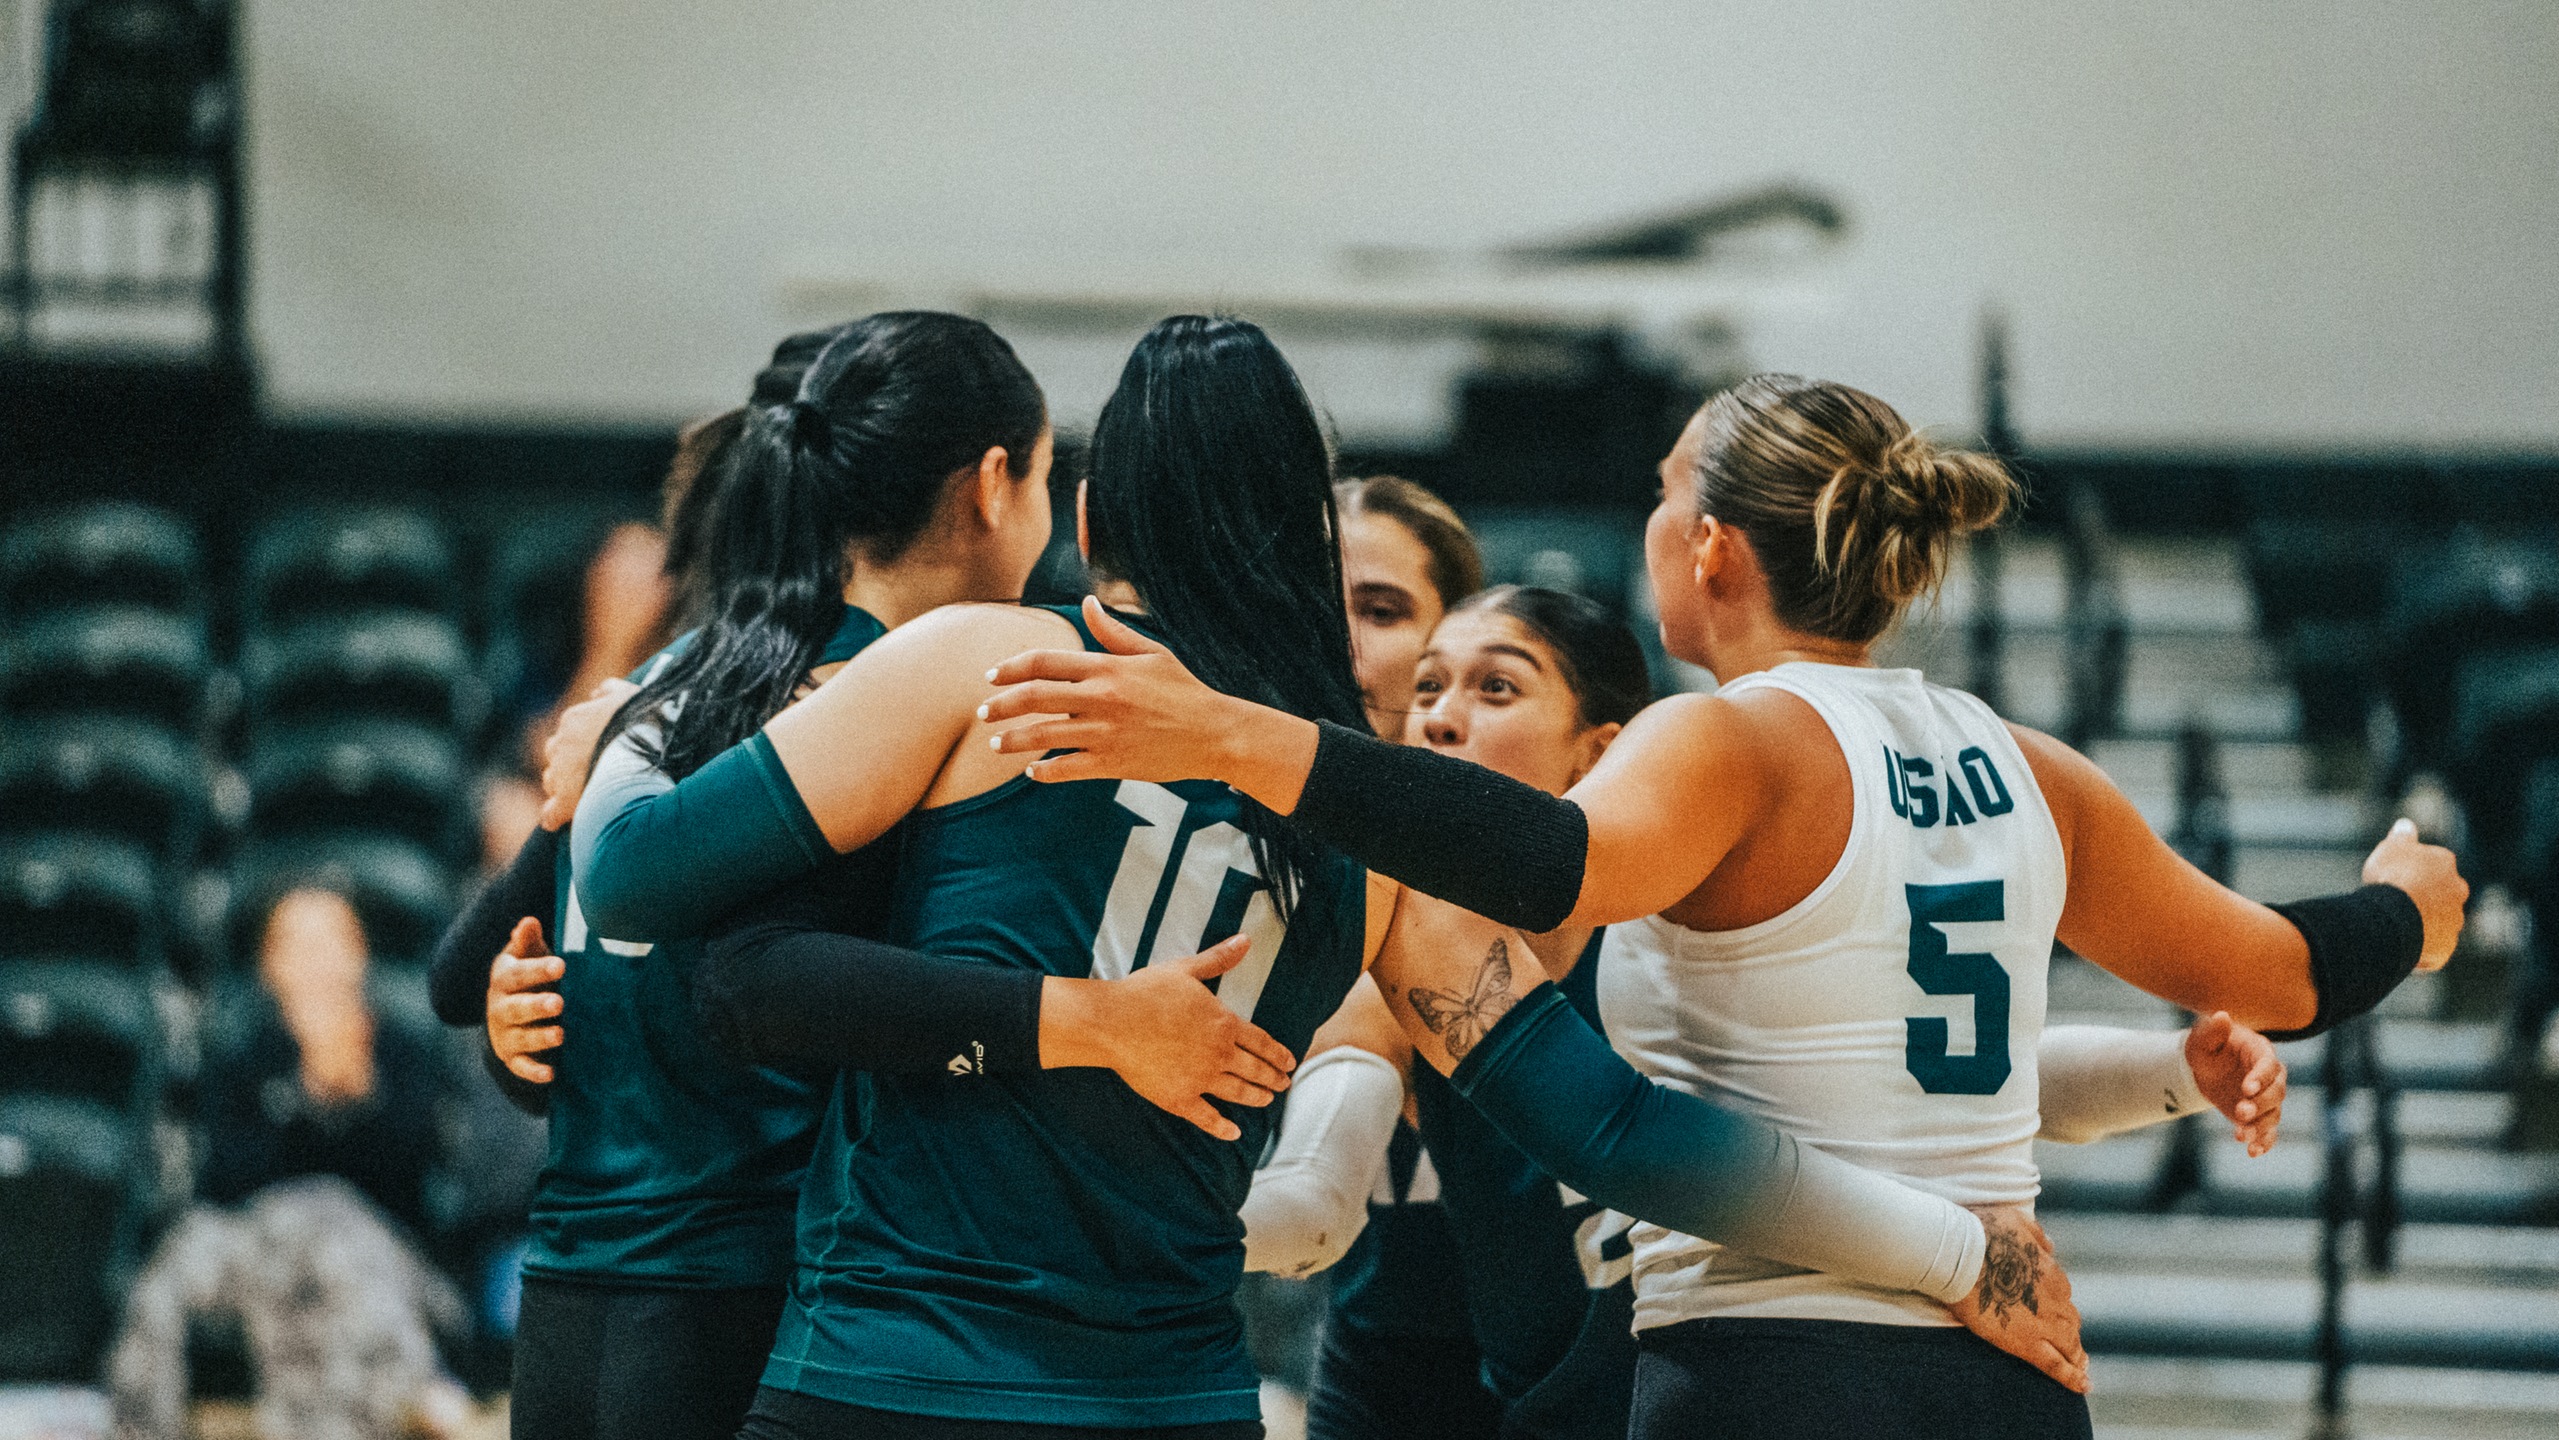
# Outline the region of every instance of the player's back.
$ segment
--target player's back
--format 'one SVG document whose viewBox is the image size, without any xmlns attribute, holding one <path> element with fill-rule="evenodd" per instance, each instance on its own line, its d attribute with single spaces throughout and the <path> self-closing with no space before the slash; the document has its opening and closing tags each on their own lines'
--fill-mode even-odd
<svg viewBox="0 0 2559 1440">
<path fill-rule="evenodd" d="M 1764 688 L 1795 694 L 1818 714 L 1848 762 L 1855 813 L 1838 864 L 1806 898 L 1765 922 L 1720 932 L 1692 931 L 1657 918 L 1609 928 L 1599 977 L 1609 1037 L 1637 1067 L 1668 1082 L 1760 1115 L 1828 1151 L 1967 1204 L 2031 1202 L 2038 1185 L 2031 1144 L 2039 1125 L 2035 1051 L 2044 1018 L 2046 972 L 2068 880 L 2057 834 L 2034 779 L 2005 725 L 1974 697 L 1926 683 L 1916 671 L 1794 663 L 1734 681 L 1726 695 Z M 1645 1328 L 1708 1316 L 1761 1316 L 1914 1324 L 1952 1324 L 1940 1306 L 1752 1258 L 1655 1227 L 1636 1228 L 1637 1324 Z"/>
<path fill-rule="evenodd" d="M 1224 1143 L 1149 1104 L 1111 1072 L 1083 1069 L 988 1075 L 961 1053 L 940 1074 L 879 1074 L 841 1083 L 802 1197 L 800 1274 L 766 1382 L 813 1396 L 883 1409 L 994 1420 L 1094 1426 L 1156 1426 L 1246 1419 L 1258 1414 L 1258 1384 L 1232 1300 L 1242 1263 L 1240 1209 L 1273 1112 L 1220 1105 L 1244 1135 Z M 1244 801 L 1220 783 L 1105 781 L 1041 784 L 1020 777 L 983 794 L 908 816 L 893 940 L 921 951 L 1066 976 L 1116 978 L 1143 964 L 1180 960 L 1239 930 L 1254 941 L 1245 962 L 1217 982 L 1220 999 L 1297 1053 L 1346 994 L 1360 967 L 1366 885 L 1359 867 L 1329 855 L 1309 870 L 1285 924 L 1242 825 Z"/>
</svg>

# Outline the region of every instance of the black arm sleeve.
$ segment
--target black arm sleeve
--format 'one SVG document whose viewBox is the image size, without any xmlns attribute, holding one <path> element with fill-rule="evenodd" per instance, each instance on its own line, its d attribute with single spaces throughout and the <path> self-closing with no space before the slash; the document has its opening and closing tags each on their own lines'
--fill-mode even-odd
<svg viewBox="0 0 2559 1440">
<path fill-rule="evenodd" d="M 1320 840 L 1401 883 L 1499 922 L 1539 934 L 1567 920 L 1579 900 L 1589 845 L 1587 818 L 1577 805 L 1475 764 L 1320 721 L 1317 753 L 1291 820 Z"/>
<path fill-rule="evenodd" d="M 2353 892 L 2270 906 L 2304 934 L 2318 1006 L 2311 1024 L 2303 1029 L 2265 1032 L 2271 1040 L 2294 1040 L 2318 1035 L 2379 1005 L 2414 969 L 2423 954 L 2424 920 L 2413 898 L 2395 886 L 2370 883 Z"/>
<path fill-rule="evenodd" d="M 1043 976 L 1037 972 L 928 955 L 830 929 L 829 872 L 819 870 L 736 911 L 713 930 L 694 978 L 696 1014 L 714 1039 L 751 1064 L 891 1071 L 1022 1072 L 1039 1068 L 1039 1013 Z"/>
<path fill-rule="evenodd" d="M 519 920 L 529 915 L 544 922 L 546 932 L 556 911 L 556 863 L 560 833 L 537 828 L 505 870 L 488 882 L 440 936 L 429 963 L 428 990 L 434 1012 L 445 1025 L 479 1028 L 485 1021 L 485 1001 L 491 964 Z"/>
</svg>

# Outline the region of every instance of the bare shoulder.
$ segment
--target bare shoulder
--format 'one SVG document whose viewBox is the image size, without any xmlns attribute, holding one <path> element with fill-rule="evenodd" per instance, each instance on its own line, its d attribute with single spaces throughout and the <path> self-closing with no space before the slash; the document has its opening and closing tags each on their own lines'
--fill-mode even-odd
<svg viewBox="0 0 2559 1440">
<path fill-rule="evenodd" d="M 892 676 L 901 685 L 949 683 L 953 689 L 973 691 L 984 689 L 984 672 L 1022 650 L 1081 643 L 1071 625 L 1053 613 L 1016 605 L 968 603 L 940 607 L 900 626 L 866 648 L 827 682 L 845 687 Z"/>
<path fill-rule="evenodd" d="M 1751 695 L 1739 698 L 1682 692 L 1653 702 L 1628 723 L 1621 740 L 1638 739 L 1663 746 L 1721 748 L 1758 743 L 1762 735 L 1780 725 L 1779 711 L 1760 703 L 1768 697 L 1801 705 L 1790 696 Z"/>
<path fill-rule="evenodd" d="M 2080 819 L 2094 807 L 2121 797 L 2110 778 L 2092 760 L 2052 735 L 2012 722 L 2004 722 L 2025 758 L 2061 836 L 2066 854 L 2072 851 Z"/>
<path fill-rule="evenodd" d="M 1081 637 L 1072 624 L 1054 612 L 1026 605 L 995 603 L 961 603 L 939 607 L 893 631 L 878 644 L 935 651 L 955 662 L 963 656 L 987 655 L 989 665 L 1024 649 L 1066 646 L 1081 648 Z"/>
</svg>

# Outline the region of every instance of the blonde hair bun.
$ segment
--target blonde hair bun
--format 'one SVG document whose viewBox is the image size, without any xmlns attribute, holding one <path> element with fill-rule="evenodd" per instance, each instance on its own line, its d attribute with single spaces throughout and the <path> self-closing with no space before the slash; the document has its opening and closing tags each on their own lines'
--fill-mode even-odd
<svg viewBox="0 0 2559 1440">
<path fill-rule="evenodd" d="M 1706 403 L 1696 491 L 1703 509 L 1748 535 L 1769 577 L 1781 620 L 1814 634 L 1861 643 L 1877 637 L 1908 605 L 1936 589 L 1951 562 L 1954 538 L 1994 526 L 2018 500 L 2020 487 L 1997 457 L 1938 445 L 1910 427 L 1885 401 L 1851 387 L 1786 375 L 1757 375 Z"/>
</svg>

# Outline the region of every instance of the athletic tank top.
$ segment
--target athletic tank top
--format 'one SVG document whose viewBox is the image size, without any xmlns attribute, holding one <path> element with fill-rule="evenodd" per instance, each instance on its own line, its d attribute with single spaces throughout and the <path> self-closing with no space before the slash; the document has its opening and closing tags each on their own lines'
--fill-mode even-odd
<svg viewBox="0 0 2559 1440">
<path fill-rule="evenodd" d="M 1144 1101 L 1113 1073 L 1091 1068 L 987 1076 L 957 1057 L 947 1073 L 876 1073 L 838 1083 L 802 1196 L 798 1269 L 765 1383 L 820 1398 L 916 1415 L 1092 1427 L 1154 1427 L 1256 1418 L 1259 1383 L 1233 1299 L 1244 1260 L 1239 1210 L 1274 1112 L 1222 1105 L 1243 1136 L 1224 1143 Z M 1285 925 L 1241 825 L 1244 801 L 1219 782 L 1035 782 L 1023 777 L 969 799 L 912 813 L 906 821 L 892 941 L 933 954 L 1066 976 L 1120 977 L 1147 963 L 1180 959 L 1240 930 L 1254 938 L 1248 959 L 1216 983 L 1219 998 L 1298 1054 L 1361 973 L 1365 888 L 1361 866 L 1330 854 L 1308 872 Z"/>
<path fill-rule="evenodd" d="M 822 1083 L 775 1070 L 742 1066 L 706 1036 L 691 1004 L 690 976 L 704 945 L 698 936 L 638 944 L 596 935 L 578 910 L 568 845 L 561 846 L 556 912 L 548 933 L 567 962 L 562 982 L 564 1039 L 549 1092 L 548 1150 L 530 1207 L 526 1273 L 595 1283 L 692 1288 L 780 1285 L 791 1274 L 795 1204 L 827 1093 Z M 875 845 L 829 862 L 848 890 L 877 896 L 872 931 L 884 922 L 895 853 Z M 610 769 L 632 769 L 637 799 L 673 787 L 622 737 L 598 759 L 591 785 L 615 784 Z M 849 606 L 817 663 L 847 661 L 886 631 L 868 613 Z M 684 649 L 689 635 L 634 673 L 643 681 Z"/>
<path fill-rule="evenodd" d="M 1835 869 L 1801 903 L 1758 925 L 1708 934 L 1653 918 L 1608 929 L 1599 992 L 1609 1038 L 1633 1065 L 1664 1082 L 1765 1118 L 1819 1148 L 1963 1204 L 2032 1202 L 2039 1185 L 2032 1144 L 2039 1125 L 2036 1050 L 2045 1015 L 2046 975 L 2068 879 L 2058 836 L 2036 781 L 2005 725 L 1975 697 L 1927 683 L 1918 672 L 1794 663 L 1733 681 L 1722 694 L 1778 689 L 1806 700 L 1827 727 L 1851 768 L 1854 816 Z M 1954 1323 L 1936 1303 L 1762 1260 L 1653 1226 L 1635 1227 L 1636 1324 L 1639 1329 L 1710 1316 L 1772 1316 L 1923 1325 Z"/>
</svg>

